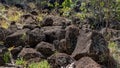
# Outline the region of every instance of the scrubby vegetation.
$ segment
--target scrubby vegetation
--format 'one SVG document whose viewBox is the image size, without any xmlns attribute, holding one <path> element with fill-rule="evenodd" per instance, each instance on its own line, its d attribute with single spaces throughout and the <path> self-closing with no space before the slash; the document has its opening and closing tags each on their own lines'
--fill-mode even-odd
<svg viewBox="0 0 120 68">
<path fill-rule="evenodd" d="M 29 68 L 50 68 L 50 67 L 49 63 L 45 60 L 43 61 L 42 61 L 38 63 L 31 63 L 29 66 Z"/>
<path fill-rule="evenodd" d="M 120 68 L 120 0 L 0 0 L 0 66 L 6 66 L 9 62 L 13 67 L 36 68 L 86 68 L 87 64 L 84 63 L 85 60 L 88 64 L 90 67 L 92 62 L 94 68 Z"/>
</svg>

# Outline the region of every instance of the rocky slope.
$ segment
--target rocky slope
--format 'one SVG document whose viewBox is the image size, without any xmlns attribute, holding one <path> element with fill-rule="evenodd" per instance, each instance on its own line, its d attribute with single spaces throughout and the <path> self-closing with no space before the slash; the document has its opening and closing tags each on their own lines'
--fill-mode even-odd
<svg viewBox="0 0 120 68">
<path fill-rule="evenodd" d="M 95 30 L 89 27 L 91 21 L 88 20 L 88 19 L 83 23 L 77 18 L 75 17 L 71 19 L 70 18 L 62 17 L 63 16 L 49 14 L 44 16 L 42 21 L 38 21 L 37 18 L 39 14 L 40 13 L 36 11 L 32 11 L 27 14 L 22 14 L 19 18 L 20 22 L 12 21 L 8 22 L 10 23 L 7 29 L 2 26 L 0 28 L 0 64 L 1 68 L 6 68 L 4 67 L 11 68 L 29 68 L 28 65 L 34 62 L 35 63 L 39 62 L 43 60 L 47 60 L 51 68 L 116 68 L 117 64 L 115 60 L 112 57 L 110 51 L 108 47 L 109 43 L 107 39 L 109 38 L 111 40 L 109 41 L 116 42 L 117 42 L 118 47 L 120 44 L 120 29 L 119 31 L 120 24 L 118 23 L 115 24 L 111 23 L 112 27 L 107 28 L 107 32 L 106 31 L 106 28 L 103 28 L 99 30 Z M 27 62 L 26 65 L 27 66 L 22 65 L 18 66 L 20 65 L 15 64 L 18 58 L 22 58 Z M 108 35 L 106 37 L 106 33 L 110 36 L 108 38 Z M 1 22 L 2 20 L 4 18 L 1 18 Z"/>
</svg>

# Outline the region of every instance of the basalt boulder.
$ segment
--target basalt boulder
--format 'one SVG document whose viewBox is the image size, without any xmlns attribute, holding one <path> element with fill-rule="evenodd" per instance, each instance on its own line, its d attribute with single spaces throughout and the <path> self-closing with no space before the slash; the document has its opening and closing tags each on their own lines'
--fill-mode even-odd
<svg viewBox="0 0 120 68">
<path fill-rule="evenodd" d="M 32 48 L 23 48 L 21 52 L 19 53 L 18 57 L 24 57 L 22 58 L 28 61 L 32 59 L 39 58 L 41 60 L 42 57 L 43 59 L 43 55 L 39 52 Z"/>
<path fill-rule="evenodd" d="M 20 46 L 13 48 L 11 51 L 11 52 L 13 59 L 17 59 L 18 54 L 21 52 L 22 48 L 22 46 Z"/>
<path fill-rule="evenodd" d="M 63 28 L 62 30 L 62 26 L 52 26 L 50 27 L 49 25 L 48 27 L 44 27 L 41 29 L 44 33 L 46 38 L 46 42 L 51 43 L 53 43 L 54 40 L 60 40 L 64 38 L 65 38 L 65 32 L 66 32 Z"/>
<path fill-rule="evenodd" d="M 103 68 L 101 66 L 92 59 L 89 57 L 84 57 L 82 58 L 76 62 L 75 63 L 75 68 Z"/>
<path fill-rule="evenodd" d="M 38 28 L 33 29 L 35 30 L 31 30 L 26 33 L 27 37 L 26 43 L 27 42 L 29 46 L 30 44 L 30 47 L 34 47 L 39 43 L 42 41 L 45 41 L 46 37 L 45 39 L 45 34 L 42 32 L 44 31 L 42 31 Z"/>
<path fill-rule="evenodd" d="M 42 21 L 41 26 L 52 26 L 54 21 L 53 20 L 51 17 L 46 17 L 43 19 L 43 23 Z"/>
<path fill-rule="evenodd" d="M 55 53 L 55 50 L 54 45 L 51 44 L 46 42 L 43 42 L 39 43 L 36 47 L 37 52 L 38 51 L 47 58 L 48 57 Z"/>
<path fill-rule="evenodd" d="M 11 32 L 11 31 L 8 30 L 1 27 L 0 28 L 0 41 L 5 41 L 5 38 L 12 33 Z"/>
<path fill-rule="evenodd" d="M 20 19 L 20 21 L 23 25 L 22 28 L 28 28 L 32 30 L 33 29 L 37 27 L 39 27 L 40 23 L 38 22 L 37 22 L 36 18 L 37 17 L 31 14 L 25 14 L 27 15 L 22 15 Z"/>
<path fill-rule="evenodd" d="M 109 53 L 108 44 L 106 40 L 105 39 L 102 34 L 95 31 L 87 31 L 81 30 L 80 33 L 79 38 L 78 36 L 77 44 L 74 51 L 73 52 L 71 56 L 75 58 L 77 60 L 78 60 L 83 57 L 85 56 L 89 56 L 90 57 L 96 61 L 100 63 L 109 60 L 107 59 L 109 55 Z"/>
<path fill-rule="evenodd" d="M 30 30 L 28 29 L 24 29 L 22 30 L 18 30 L 12 34 L 6 37 L 5 42 L 6 47 L 10 47 L 15 46 L 15 47 L 20 46 L 25 46 L 26 44 L 25 42 L 26 38 L 26 32 Z"/>
<path fill-rule="evenodd" d="M 72 54 L 72 52 L 73 52 L 75 48 L 77 43 L 77 39 L 79 34 L 79 28 L 78 27 L 74 25 L 71 25 L 67 27 L 66 30 L 65 38 L 66 42 L 65 43 L 67 47 L 66 46 L 67 52 L 67 54 Z"/>
<path fill-rule="evenodd" d="M 57 53 L 53 55 L 48 58 L 48 62 L 49 62 L 52 68 L 59 68 L 63 67 L 63 68 L 67 66 L 67 65 L 72 63 L 74 60 L 73 58 L 72 58 L 68 55 L 64 53 Z"/>
</svg>

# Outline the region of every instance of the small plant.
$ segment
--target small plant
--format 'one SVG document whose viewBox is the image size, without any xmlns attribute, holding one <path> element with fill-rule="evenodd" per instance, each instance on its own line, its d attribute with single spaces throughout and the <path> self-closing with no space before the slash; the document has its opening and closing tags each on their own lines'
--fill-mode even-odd
<svg viewBox="0 0 120 68">
<path fill-rule="evenodd" d="M 29 68 L 50 68 L 50 67 L 49 63 L 45 60 L 43 61 L 42 61 L 38 63 L 31 63 L 29 66 Z"/>
<path fill-rule="evenodd" d="M 1 19 L 0 26 L 6 29 L 10 26 L 9 25 L 6 21 L 6 20 L 3 19 L 2 21 Z"/>
<path fill-rule="evenodd" d="M 117 44 L 114 42 L 109 42 L 109 47 L 111 56 L 118 62 L 117 67 L 120 68 L 120 59 L 119 61 L 120 57 L 120 49 L 119 49 Z"/>
<path fill-rule="evenodd" d="M 62 4 L 63 8 L 69 7 L 70 8 L 71 7 L 73 3 L 72 0 L 65 0 Z"/>
<path fill-rule="evenodd" d="M 39 22 L 43 20 L 43 15 L 41 14 L 40 13 L 37 17 L 37 21 L 39 21 Z"/>
<path fill-rule="evenodd" d="M 21 65 L 25 66 L 26 65 L 26 61 L 22 58 L 19 58 L 17 59 L 15 64 L 17 65 Z"/>
<path fill-rule="evenodd" d="M 63 16 L 69 16 L 71 11 L 72 11 L 72 6 L 74 5 L 72 1 L 73 0 L 65 0 L 62 4 L 63 9 L 62 7 L 61 12 L 63 12 Z"/>
<path fill-rule="evenodd" d="M 64 8 L 63 9 L 62 7 L 61 12 L 63 12 L 63 16 L 69 16 L 70 14 L 70 12 L 72 9 L 68 7 Z"/>
<path fill-rule="evenodd" d="M 8 63 L 10 59 L 10 54 L 11 53 L 7 52 L 3 55 L 3 58 L 6 64 L 7 63 Z"/>
</svg>

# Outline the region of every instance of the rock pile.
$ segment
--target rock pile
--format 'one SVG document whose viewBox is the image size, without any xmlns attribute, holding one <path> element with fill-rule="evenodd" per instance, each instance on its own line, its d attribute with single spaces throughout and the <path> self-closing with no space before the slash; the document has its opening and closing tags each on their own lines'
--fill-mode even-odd
<svg viewBox="0 0 120 68">
<path fill-rule="evenodd" d="M 97 31 L 90 30 L 84 29 L 86 30 L 78 28 L 76 25 L 69 22 L 69 26 L 67 20 L 64 20 L 64 22 L 60 22 L 58 19 L 59 24 L 54 24 L 58 21 L 53 19 L 55 18 L 53 17 L 47 17 L 40 23 L 42 25 L 40 26 L 36 25 L 38 24 L 34 24 L 35 27 L 31 26 L 26 26 L 29 25 L 31 25 L 31 23 L 34 23 L 34 19 L 29 20 L 27 19 L 28 18 L 24 19 L 25 24 L 21 29 L 17 27 L 16 28 L 16 23 L 11 24 L 11 25 L 8 29 L 0 28 L 0 42 L 4 42 L 0 45 L 5 45 L 2 47 L 0 46 L 0 66 L 5 64 L 4 55 L 5 52 L 7 52 L 6 48 L 7 49 L 11 48 L 9 47 L 14 47 L 11 51 L 12 57 L 15 61 L 15 59 L 21 57 L 30 62 L 38 62 L 44 59 L 48 60 L 48 61 L 51 66 L 51 68 L 92 68 L 104 68 L 102 67 L 108 68 L 107 66 L 109 65 L 106 63 L 110 61 L 109 57 L 110 57 L 109 53 L 108 44 L 103 35 L 103 34 Z M 10 27 L 14 25 L 15 27 Z M 115 68 L 113 67 L 108 67 L 111 68 Z M 27 25 L 26 24 L 27 22 Z"/>
</svg>

